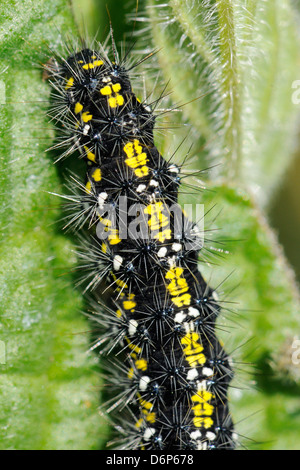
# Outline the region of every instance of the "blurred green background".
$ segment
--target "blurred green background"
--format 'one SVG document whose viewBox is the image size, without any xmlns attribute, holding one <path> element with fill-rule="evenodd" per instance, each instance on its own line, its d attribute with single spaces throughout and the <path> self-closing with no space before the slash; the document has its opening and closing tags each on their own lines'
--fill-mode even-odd
<svg viewBox="0 0 300 470">
<path fill-rule="evenodd" d="M 276 231 L 280 242 L 284 248 L 284 251 L 291 265 L 294 269 L 297 277 L 298 282 L 300 282 L 300 250 L 299 246 L 300 240 L 300 158 L 300 153 L 299 148 L 295 150 L 295 159 L 292 163 L 287 173 L 284 177 L 282 184 L 275 195 L 271 206 L 268 211 L 271 225 Z"/>
</svg>

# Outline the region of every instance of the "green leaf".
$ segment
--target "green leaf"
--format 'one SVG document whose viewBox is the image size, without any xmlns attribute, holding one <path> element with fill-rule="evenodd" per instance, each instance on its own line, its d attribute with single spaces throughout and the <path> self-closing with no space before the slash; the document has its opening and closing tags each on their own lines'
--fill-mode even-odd
<svg viewBox="0 0 300 470">
<path fill-rule="evenodd" d="M 62 34 L 77 35 L 68 2 L 61 0 L 48 1 L 26 0 L 19 2 L 4 0 L 0 6 L 1 27 L 0 40 L 2 98 L 1 103 L 0 163 L 1 196 L 0 285 L 0 344 L 5 353 L 0 364 L 0 445 L 2 449 L 95 449 L 100 447 L 104 431 L 98 408 L 101 383 L 97 373 L 95 358 L 87 353 L 89 346 L 88 325 L 81 312 L 83 307 L 81 295 L 73 289 L 74 282 L 70 273 L 76 262 L 75 256 L 70 257 L 71 243 L 58 229 L 59 211 L 57 201 L 47 191 L 60 192 L 60 180 L 50 154 L 45 154 L 45 150 L 53 141 L 53 130 L 46 117 L 50 89 L 42 79 L 42 62 L 52 54 L 48 49 L 57 49 L 64 40 Z"/>
<path fill-rule="evenodd" d="M 193 151 L 202 166 L 213 161 L 218 164 L 212 177 L 236 182 L 254 194 L 260 206 L 266 205 L 274 190 L 280 184 L 293 156 L 292 152 L 297 126 L 298 108 L 293 102 L 293 83 L 297 79 L 300 60 L 298 35 L 293 11 L 288 0 L 258 1 L 223 0 L 211 1 L 172 0 L 166 3 L 148 0 L 147 5 L 154 46 L 159 48 L 159 67 L 163 73 L 166 81 L 171 79 L 172 102 L 187 103 L 182 109 L 184 119 L 191 127 L 191 134 L 194 141 Z"/>
<path fill-rule="evenodd" d="M 200 264 L 200 269 L 213 286 L 218 288 L 222 313 L 217 330 L 234 362 L 235 378 L 230 391 L 231 407 L 238 434 L 242 436 L 242 446 L 264 449 L 299 449 L 300 433 L 299 395 L 300 389 L 300 368 L 299 361 L 293 361 L 293 355 L 296 351 L 294 342 L 300 331 L 300 308 L 299 295 L 293 273 L 287 263 L 274 235 L 261 211 L 250 196 L 238 188 L 225 185 L 214 186 L 202 194 L 201 201 L 205 206 L 206 211 L 213 211 L 206 218 L 207 239 L 214 238 L 214 243 L 207 242 L 207 248 L 212 248 L 211 264 L 207 266 Z"/>
</svg>

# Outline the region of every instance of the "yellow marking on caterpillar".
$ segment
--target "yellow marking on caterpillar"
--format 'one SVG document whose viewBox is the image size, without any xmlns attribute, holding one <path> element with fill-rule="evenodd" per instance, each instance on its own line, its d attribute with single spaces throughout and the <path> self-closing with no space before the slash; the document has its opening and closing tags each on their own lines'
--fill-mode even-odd
<svg viewBox="0 0 300 470">
<path fill-rule="evenodd" d="M 124 98 L 123 96 L 118 94 L 116 97 L 110 97 L 108 101 L 111 108 L 116 108 L 118 106 L 122 106 L 124 103 Z"/>
<path fill-rule="evenodd" d="M 103 253 L 107 253 L 107 247 L 106 243 L 103 242 L 101 248 Z"/>
<path fill-rule="evenodd" d="M 99 219 L 102 224 L 108 228 L 112 226 L 112 222 L 111 220 L 106 218 L 101 218 L 103 217 L 99 216 Z"/>
<path fill-rule="evenodd" d="M 191 398 L 193 402 L 203 403 L 207 403 L 209 401 L 214 398 L 214 395 L 210 392 L 204 388 L 204 389 L 197 390 L 197 393 L 192 396 Z"/>
<path fill-rule="evenodd" d="M 110 245 L 115 245 L 121 242 L 122 241 L 119 237 L 119 233 L 118 229 L 111 229 L 109 234 L 108 239 Z"/>
<path fill-rule="evenodd" d="M 112 92 L 111 87 L 108 85 L 100 89 L 100 93 L 105 96 L 107 96 L 111 94 Z"/>
<path fill-rule="evenodd" d="M 136 306 L 137 305 L 135 301 L 134 302 L 135 295 L 134 293 L 130 293 L 123 302 L 123 308 L 132 312 L 132 314 L 135 310 L 134 309 Z M 124 297 L 124 294 L 121 296 Z"/>
<path fill-rule="evenodd" d="M 213 420 L 209 417 L 213 414 L 214 406 L 209 403 L 214 397 L 212 393 L 203 388 L 203 383 L 205 388 L 207 383 L 203 382 L 200 384 L 201 388 L 191 398 L 194 405 L 193 405 L 192 409 L 194 413 L 195 417 L 193 419 L 194 426 L 198 428 L 203 427 L 206 429 L 210 428 L 213 424 Z"/>
<path fill-rule="evenodd" d="M 191 294 L 188 293 L 189 288 L 188 284 L 186 280 L 183 276 L 183 272 L 184 272 L 183 268 L 174 266 L 167 272 L 165 276 L 166 280 L 171 281 L 167 287 L 172 297 L 172 302 L 178 307 L 189 306 L 191 303 Z"/>
<path fill-rule="evenodd" d="M 137 368 L 138 369 L 144 371 L 146 371 L 148 366 L 147 361 L 144 359 L 140 359 L 136 361 L 135 360 L 135 364 Z"/>
<path fill-rule="evenodd" d="M 195 416 L 204 416 L 202 415 L 210 416 L 213 414 L 214 406 L 208 403 L 202 403 L 204 404 L 199 404 L 192 407 L 193 413 L 194 411 Z"/>
<path fill-rule="evenodd" d="M 182 295 L 181 296 L 175 297 L 172 300 L 173 303 L 178 307 L 188 306 L 191 305 L 191 295 L 188 293 Z"/>
<path fill-rule="evenodd" d="M 141 154 L 135 157 L 130 157 L 130 158 L 125 160 L 125 162 L 130 168 L 134 169 L 145 166 L 146 162 L 148 161 L 146 153 L 141 153 Z"/>
<path fill-rule="evenodd" d="M 112 276 L 115 281 L 115 282 L 119 287 L 126 288 L 127 290 L 128 286 L 125 282 L 120 279 L 118 279 L 114 273 L 111 273 Z"/>
<path fill-rule="evenodd" d="M 120 309 L 119 308 L 116 312 L 116 316 L 119 318 L 121 318 L 122 317 L 122 313 Z"/>
<path fill-rule="evenodd" d="M 134 375 L 134 369 L 131 367 L 129 370 L 127 375 L 129 379 L 133 379 Z"/>
<path fill-rule="evenodd" d="M 165 277 L 166 279 L 172 281 L 168 284 L 167 288 L 172 296 L 177 296 L 184 293 L 188 291 L 189 289 L 186 279 L 182 276 L 184 269 L 181 267 L 175 267 L 177 266 L 173 267 L 166 273 Z"/>
<path fill-rule="evenodd" d="M 112 224 L 112 222 L 111 220 L 106 218 L 102 218 L 102 216 L 98 215 L 100 222 L 105 226 L 104 231 L 108 233 L 108 235 L 107 239 L 110 245 L 115 245 L 121 242 L 122 241 L 119 237 L 119 231 L 120 230 L 111 228 Z"/>
<path fill-rule="evenodd" d="M 143 408 L 147 410 L 151 410 L 153 408 L 153 404 L 150 402 L 145 401 L 138 392 L 137 394 L 139 402 Z"/>
<path fill-rule="evenodd" d="M 205 364 L 206 360 L 205 356 L 202 354 L 197 354 L 199 355 L 194 355 L 186 357 L 186 359 L 189 364 L 191 368 L 197 367 L 197 366 Z"/>
<path fill-rule="evenodd" d="M 119 279 L 116 279 L 116 284 L 120 287 L 124 288 L 128 288 L 128 285 L 123 281 Z"/>
<path fill-rule="evenodd" d="M 197 393 L 191 397 L 193 403 L 192 410 L 194 415 L 193 420 L 193 425 L 197 428 L 203 428 L 208 429 L 214 425 L 213 421 L 211 417 L 214 411 L 214 407 L 210 402 L 214 397 L 214 395 L 206 389 L 206 382 L 202 381 L 198 386 Z M 167 287 L 171 295 L 177 295 L 177 296 L 172 298 L 173 303 L 178 306 L 189 305 L 191 301 L 191 295 L 188 293 L 189 287 L 186 280 L 183 276 L 184 270 L 182 267 L 174 266 L 165 275 L 166 280 L 171 281 Z M 180 341 L 182 346 L 186 361 L 192 369 L 201 366 L 203 366 L 206 362 L 206 358 L 203 353 L 204 349 L 202 344 L 200 335 L 194 331 L 189 331 L 186 335 L 182 337 Z M 181 296 L 177 294 L 184 292 Z"/>
<path fill-rule="evenodd" d="M 183 351 L 185 355 L 189 355 L 196 354 L 203 351 L 203 347 L 199 342 L 200 338 L 198 333 L 194 332 L 190 332 L 182 338 L 181 339 L 181 344 L 184 346 Z"/>
<path fill-rule="evenodd" d="M 200 338 L 199 334 L 195 332 L 190 332 L 181 339 L 181 344 L 184 346 L 183 351 L 186 357 L 185 358 L 191 368 L 201 365 L 205 364 L 206 360 L 206 356 L 202 353 L 203 349 L 203 345 L 199 342 Z"/>
<path fill-rule="evenodd" d="M 147 421 L 150 423 L 155 423 L 156 421 L 156 413 L 154 412 L 150 412 L 152 413 L 147 413 L 146 420 Z"/>
<path fill-rule="evenodd" d="M 91 152 L 89 148 L 86 146 L 84 146 L 84 150 L 86 151 L 86 155 L 89 160 L 93 162 L 96 162 L 96 157 L 95 153 Z"/>
<path fill-rule="evenodd" d="M 103 65 L 103 61 L 101 60 L 95 60 L 91 63 L 87 63 L 82 66 L 83 69 L 87 70 L 92 69 L 99 66 Z M 83 61 L 79 61 L 78 63 L 83 63 Z"/>
<path fill-rule="evenodd" d="M 101 170 L 102 169 L 98 168 L 92 173 L 92 179 L 93 177 L 94 181 L 98 182 L 101 181 L 102 176 L 101 174 Z"/>
<path fill-rule="evenodd" d="M 149 175 L 149 169 L 146 165 L 148 161 L 147 154 L 143 152 L 143 148 L 140 144 L 139 140 L 135 139 L 134 142 L 129 142 L 125 145 L 123 149 L 128 158 L 124 161 L 128 166 L 133 169 L 136 176 L 141 177 Z"/>
<path fill-rule="evenodd" d="M 154 405 L 150 402 L 143 399 L 139 393 L 137 394 L 138 400 L 142 408 L 142 412 L 145 416 L 147 421 L 151 423 L 155 423 L 156 419 L 156 413 L 151 411 L 152 410 Z"/>
<path fill-rule="evenodd" d="M 140 347 L 132 343 L 129 338 L 125 337 L 126 340 L 128 344 L 128 347 L 134 352 L 138 353 L 138 355 L 142 351 Z"/>
<path fill-rule="evenodd" d="M 113 84 L 112 87 L 113 92 L 117 93 L 118 92 L 121 90 L 121 84 L 119 83 L 115 83 L 117 84 Z"/>
<path fill-rule="evenodd" d="M 163 202 L 159 201 L 159 202 L 152 204 L 148 205 L 144 210 L 145 213 L 151 216 L 149 221 L 148 222 L 151 231 L 156 231 L 162 228 L 169 226 L 169 217 L 164 214 L 165 207 Z"/>
<path fill-rule="evenodd" d="M 212 419 L 208 417 L 202 418 L 204 417 L 197 417 L 193 418 L 194 427 L 200 428 L 198 427 L 203 427 L 206 429 L 208 429 L 213 426 L 214 423 Z"/>
<path fill-rule="evenodd" d="M 137 177 L 141 178 L 148 175 L 149 174 L 149 170 L 147 166 L 144 166 L 141 168 L 136 169 L 134 173 L 135 173 Z"/>
<path fill-rule="evenodd" d="M 93 115 L 88 112 L 90 111 L 85 111 L 87 112 L 82 113 L 81 117 L 82 121 L 86 123 L 93 119 Z"/>
<path fill-rule="evenodd" d="M 142 349 L 138 346 L 132 343 L 129 343 L 128 346 L 132 351 L 133 352 L 139 354 L 141 353 Z M 133 357 L 137 357 L 135 356 L 137 355 L 133 356 L 133 354 L 130 355 Z"/>
<path fill-rule="evenodd" d="M 72 77 L 70 77 L 67 81 L 66 85 L 65 86 L 65 90 L 67 90 L 73 86 L 74 82 L 74 78 Z"/>
<path fill-rule="evenodd" d="M 115 108 L 118 106 L 122 106 L 124 103 L 124 98 L 121 94 L 117 93 L 121 90 L 121 84 L 119 83 L 113 84 L 111 83 L 100 89 L 100 93 L 104 96 L 110 97 L 108 99 L 108 103 L 111 108 Z"/>
<path fill-rule="evenodd" d="M 90 194 L 91 192 L 91 183 L 89 180 L 86 184 L 85 188 L 86 192 L 86 193 Z"/>
<path fill-rule="evenodd" d="M 172 233 L 171 229 L 166 229 L 162 231 L 155 235 L 154 236 L 155 239 L 157 239 L 162 243 L 166 241 L 164 240 L 170 240 L 172 237 Z"/>
<path fill-rule="evenodd" d="M 78 101 L 75 105 L 75 110 L 74 108 L 75 114 L 81 113 L 80 112 L 82 111 L 83 107 L 84 106 L 80 103 Z"/>
<path fill-rule="evenodd" d="M 144 210 L 146 214 L 150 215 L 150 220 L 148 220 L 148 224 L 152 233 L 152 237 L 159 240 L 162 244 L 166 240 L 171 239 L 172 235 L 172 230 L 169 228 L 164 228 L 169 226 L 170 221 L 168 215 L 165 215 L 166 209 L 162 201 L 156 203 L 148 205 Z"/>
<path fill-rule="evenodd" d="M 142 419 L 144 418 L 140 418 L 135 424 L 135 426 L 138 430 L 142 425 L 144 420 Z"/>
<path fill-rule="evenodd" d="M 131 168 L 136 169 L 134 168 L 142 167 L 146 164 L 148 160 L 147 155 L 144 151 L 143 153 L 137 153 L 135 157 L 134 155 L 126 159 L 125 162 Z M 127 150 L 125 145 L 124 149 L 127 154 L 126 150 Z"/>
<path fill-rule="evenodd" d="M 134 312 L 134 307 L 136 307 L 137 303 L 131 300 L 127 300 L 123 302 L 123 306 L 125 310 L 129 310 L 133 312 Z"/>
</svg>

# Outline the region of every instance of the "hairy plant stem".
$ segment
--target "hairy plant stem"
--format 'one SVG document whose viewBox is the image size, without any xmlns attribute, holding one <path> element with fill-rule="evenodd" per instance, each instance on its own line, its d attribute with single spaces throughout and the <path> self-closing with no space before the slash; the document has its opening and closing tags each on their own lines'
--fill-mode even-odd
<svg viewBox="0 0 300 470">
<path fill-rule="evenodd" d="M 220 40 L 220 51 L 221 71 L 222 77 L 221 81 L 222 93 L 222 98 L 224 110 L 224 147 L 226 151 L 226 164 L 224 168 L 226 179 L 238 181 L 240 176 L 242 155 L 241 142 L 242 135 L 240 93 L 239 80 L 238 62 L 236 50 L 236 42 L 234 18 L 234 14 L 231 0 L 218 0 L 217 5 Z"/>
</svg>

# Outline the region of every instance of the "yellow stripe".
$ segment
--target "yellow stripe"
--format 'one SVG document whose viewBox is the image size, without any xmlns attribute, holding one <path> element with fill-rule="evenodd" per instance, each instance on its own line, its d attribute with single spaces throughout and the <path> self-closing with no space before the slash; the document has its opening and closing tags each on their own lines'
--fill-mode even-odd
<svg viewBox="0 0 300 470">
<path fill-rule="evenodd" d="M 83 105 L 81 103 L 77 102 L 75 106 L 75 114 L 77 114 L 81 112 L 83 108 Z"/>
<path fill-rule="evenodd" d="M 67 90 L 73 86 L 74 82 L 74 78 L 72 77 L 70 78 L 69 78 L 66 84 L 65 89 L 66 90 Z"/>
</svg>

